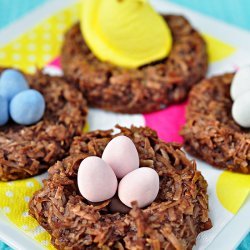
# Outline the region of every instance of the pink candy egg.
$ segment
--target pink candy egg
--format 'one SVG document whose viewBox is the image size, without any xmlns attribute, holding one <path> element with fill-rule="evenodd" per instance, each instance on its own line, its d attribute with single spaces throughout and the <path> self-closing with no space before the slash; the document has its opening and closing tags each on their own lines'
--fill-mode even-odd
<svg viewBox="0 0 250 250">
<path fill-rule="evenodd" d="M 119 198 L 126 206 L 131 207 L 131 202 L 136 201 L 138 202 L 138 206 L 141 208 L 151 204 L 156 198 L 159 191 L 159 176 L 157 172 L 153 169 L 147 167 L 143 167 L 133 171 L 128 174 L 120 181 L 118 189 L 118 194 Z"/>
<path fill-rule="evenodd" d="M 91 156 L 84 159 L 81 163 L 79 167 L 77 179 L 78 185 L 79 190 L 83 197 L 92 202 L 98 202 L 106 200 L 111 198 L 115 195 L 117 188 L 118 182 L 117 184 L 117 179 L 114 172 L 110 166 L 104 161 L 100 158 L 95 156 Z"/>
<path fill-rule="evenodd" d="M 139 168 L 139 158 L 137 150 L 134 144 L 131 139 L 125 136 L 117 136 L 108 143 L 103 153 L 102 158 L 103 160 L 109 164 L 115 173 L 118 179 L 123 177 L 130 172 L 134 170 Z"/>
</svg>

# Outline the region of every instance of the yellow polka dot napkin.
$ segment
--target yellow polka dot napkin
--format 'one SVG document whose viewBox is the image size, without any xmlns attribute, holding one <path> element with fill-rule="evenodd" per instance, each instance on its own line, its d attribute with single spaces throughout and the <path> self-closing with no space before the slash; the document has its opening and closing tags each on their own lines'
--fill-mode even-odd
<svg viewBox="0 0 250 250">
<path fill-rule="evenodd" d="M 8 183 L 0 182 L 0 212 L 4 214 L 8 219 L 24 232 L 43 246 L 47 249 L 54 249 L 50 242 L 50 235 L 38 224 L 36 220 L 29 216 L 28 208 L 28 204 L 34 192 L 40 189 L 42 186 L 41 180 L 46 177 L 46 174 L 41 175 L 41 176 L 24 180 L 13 181 Z"/>
<path fill-rule="evenodd" d="M 29 30 L 14 40 L 9 42 L 8 44 L 0 48 L 0 66 L 11 67 L 15 67 L 31 73 L 37 69 L 42 67 L 58 56 L 65 31 L 74 23 L 78 21 L 80 7 L 80 3 L 77 3 L 59 12 L 54 13 L 51 17 L 34 26 L 31 30 Z"/>
</svg>

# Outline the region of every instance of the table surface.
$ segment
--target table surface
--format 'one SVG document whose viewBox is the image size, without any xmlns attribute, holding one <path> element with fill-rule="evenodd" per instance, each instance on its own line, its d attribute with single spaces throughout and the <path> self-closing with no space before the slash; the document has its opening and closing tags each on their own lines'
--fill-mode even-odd
<svg viewBox="0 0 250 250">
<path fill-rule="evenodd" d="M 211 0 L 207 1 L 193 0 L 171 0 L 168 2 L 172 2 L 199 12 L 206 15 L 213 17 L 227 23 L 241 28 L 250 31 L 250 17 L 249 13 L 250 7 L 250 0 Z M 0 0 L 0 29 L 4 28 L 16 20 L 23 17 L 26 13 L 38 7 L 49 0 L 32 0 L 34 1 L 26 0 L 11 0 L 13 1 Z M 246 250 L 250 249 L 250 232 L 245 239 L 241 243 L 237 250 Z M 3 243 L 0 242 L 0 250 L 7 250 L 11 249 Z"/>
</svg>

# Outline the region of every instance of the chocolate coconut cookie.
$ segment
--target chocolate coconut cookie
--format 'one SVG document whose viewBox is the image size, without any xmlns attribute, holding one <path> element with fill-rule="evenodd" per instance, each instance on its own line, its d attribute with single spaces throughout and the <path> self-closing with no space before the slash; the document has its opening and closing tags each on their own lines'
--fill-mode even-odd
<svg viewBox="0 0 250 250">
<path fill-rule="evenodd" d="M 49 179 L 44 181 L 44 186 L 40 191 L 36 192 L 29 205 L 31 215 L 51 234 L 53 245 L 59 249 L 159 249 L 192 249 L 198 234 L 203 231 L 211 228 L 211 222 L 208 216 L 208 207 L 207 184 L 200 172 L 196 168 L 195 162 L 189 161 L 180 149 L 180 145 L 172 143 L 166 143 L 160 140 L 155 132 L 148 128 L 138 128 L 134 127 L 130 128 L 117 127 L 122 131 L 114 136 L 112 130 L 91 132 L 75 138 L 70 150 L 71 155 L 63 160 L 58 162 L 49 169 Z M 101 156 L 108 143 L 119 135 L 124 135 L 130 138 L 135 145 L 139 155 L 140 167 L 151 168 L 158 173 L 160 180 L 160 187 L 158 195 L 152 204 L 140 210 L 135 201 L 127 213 L 111 212 L 109 208 L 110 200 L 98 203 L 90 203 L 80 194 L 77 183 L 77 174 L 80 162 L 90 156 Z"/>
<path fill-rule="evenodd" d="M 185 149 L 192 154 L 219 168 L 242 173 L 250 174 L 250 169 L 249 165 L 250 159 L 250 136 L 249 129 L 242 128 L 235 122 L 231 114 L 231 111 L 233 102 L 230 96 L 230 87 L 234 74 L 226 74 L 223 75 L 204 80 L 192 89 L 190 93 L 186 116 L 187 120 L 186 124 L 181 132 L 185 140 Z"/>
<path fill-rule="evenodd" d="M 66 34 L 64 44 L 61 53 L 61 59 L 62 67 L 67 78 L 74 83 L 82 92 L 91 106 L 122 113 L 136 113 L 149 112 L 161 109 L 167 105 L 183 101 L 186 97 L 191 87 L 205 76 L 208 61 L 205 42 L 199 34 L 189 23 L 184 17 L 178 16 L 168 15 L 164 17 L 171 30 L 173 39 L 173 45 L 170 53 L 168 57 L 161 61 L 135 69 L 126 69 L 114 66 L 106 62 L 102 62 L 95 57 L 86 44 L 82 35 L 79 24 L 74 25 Z"/>
<path fill-rule="evenodd" d="M 59 159 L 61 159 L 67 155 L 74 135 L 80 135 L 85 122 L 87 111 L 86 103 L 80 92 L 61 78 L 48 76 L 39 72 L 35 75 L 26 75 L 30 87 L 40 92 L 43 96 L 45 100 L 46 106 L 45 112 L 42 120 L 30 126 L 21 125 L 15 124 L 12 120 L 0 128 L 0 181 L 6 181 L 20 179 L 29 177 L 40 173 L 56 162 Z"/>
</svg>

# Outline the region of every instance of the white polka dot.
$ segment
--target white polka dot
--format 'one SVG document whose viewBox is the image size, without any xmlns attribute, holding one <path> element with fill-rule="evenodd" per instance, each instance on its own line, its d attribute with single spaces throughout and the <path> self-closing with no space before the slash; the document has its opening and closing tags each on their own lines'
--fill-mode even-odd
<svg viewBox="0 0 250 250">
<path fill-rule="evenodd" d="M 49 244 L 50 243 L 46 240 L 42 241 L 41 240 L 41 244 L 44 246 L 48 246 Z"/>
<path fill-rule="evenodd" d="M 52 49 L 50 44 L 46 44 L 43 46 L 43 50 L 46 51 L 50 51 Z"/>
<path fill-rule="evenodd" d="M 44 61 L 49 61 L 51 58 L 52 57 L 48 54 L 44 55 L 43 56 Z"/>
<path fill-rule="evenodd" d="M 44 31 L 45 30 L 47 30 L 51 29 L 51 24 L 49 23 L 45 23 L 43 26 Z"/>
<path fill-rule="evenodd" d="M 62 14 L 58 15 L 56 17 L 58 21 L 64 21 L 65 20 L 65 16 Z"/>
<path fill-rule="evenodd" d="M 46 231 L 45 230 L 43 227 L 39 226 L 38 226 L 32 230 L 33 237 L 34 236 L 39 235 L 40 234 Z"/>
<path fill-rule="evenodd" d="M 30 33 L 29 35 L 28 33 L 28 38 L 32 40 L 36 38 L 38 36 L 34 33 Z"/>
<path fill-rule="evenodd" d="M 57 39 L 60 43 L 63 39 L 63 35 L 57 35 Z"/>
<path fill-rule="evenodd" d="M 47 40 L 51 39 L 51 35 L 49 33 L 45 33 L 43 36 L 44 39 Z"/>
<path fill-rule="evenodd" d="M 21 57 L 19 54 L 15 54 L 12 56 L 13 60 L 18 61 L 22 58 Z"/>
<path fill-rule="evenodd" d="M 6 58 L 6 53 L 4 52 L 0 52 L 0 59 L 2 59 Z"/>
<path fill-rule="evenodd" d="M 21 228 L 23 230 L 28 230 L 29 227 L 27 225 L 23 225 Z"/>
<path fill-rule="evenodd" d="M 36 45 L 31 43 L 31 44 L 28 45 L 28 50 L 30 51 L 34 51 L 36 49 Z"/>
<path fill-rule="evenodd" d="M 24 198 L 25 202 L 29 202 L 30 201 L 30 197 L 26 196 Z"/>
<path fill-rule="evenodd" d="M 13 197 L 13 192 L 11 191 L 6 191 L 6 193 L 5 193 L 7 197 Z"/>
<path fill-rule="evenodd" d="M 12 68 L 20 68 L 22 66 L 18 63 L 14 63 L 12 66 L 14 67 Z"/>
<path fill-rule="evenodd" d="M 36 56 L 32 55 L 29 55 L 28 58 L 29 61 L 32 62 L 36 61 Z"/>
<path fill-rule="evenodd" d="M 3 207 L 3 213 L 7 214 L 10 213 L 11 209 L 8 207 Z"/>
<path fill-rule="evenodd" d="M 9 186 L 13 186 L 15 184 L 12 182 L 8 182 L 7 185 Z"/>
<path fill-rule="evenodd" d="M 58 30 L 64 30 L 66 28 L 65 24 L 61 23 L 60 22 L 57 26 Z"/>
<path fill-rule="evenodd" d="M 36 67 L 31 65 L 32 66 L 28 66 L 27 68 L 28 72 L 32 73 L 36 71 Z"/>
<path fill-rule="evenodd" d="M 73 17 L 78 16 L 79 13 L 78 10 L 79 12 L 78 8 L 74 8 L 73 10 L 72 8 L 72 16 L 75 16 Z"/>
<path fill-rule="evenodd" d="M 34 187 L 34 183 L 29 181 L 29 182 L 26 183 L 26 186 L 29 187 Z"/>
<path fill-rule="evenodd" d="M 28 211 L 26 211 L 22 213 L 23 218 L 24 217 L 28 217 L 29 215 Z"/>
<path fill-rule="evenodd" d="M 77 21 L 76 18 L 76 16 L 72 15 L 71 18 L 71 22 L 74 23 Z"/>
<path fill-rule="evenodd" d="M 13 48 L 17 50 L 21 48 L 21 44 L 16 42 L 13 46 Z"/>
</svg>

